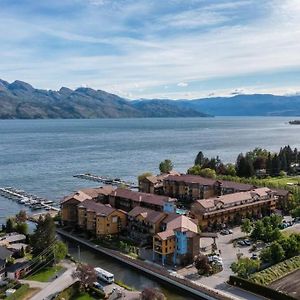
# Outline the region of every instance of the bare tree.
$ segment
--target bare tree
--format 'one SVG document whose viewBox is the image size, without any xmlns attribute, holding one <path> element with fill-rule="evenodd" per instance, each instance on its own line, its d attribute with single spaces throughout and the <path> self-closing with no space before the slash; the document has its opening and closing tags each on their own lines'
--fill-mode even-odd
<svg viewBox="0 0 300 300">
<path fill-rule="evenodd" d="M 97 281 L 97 275 L 93 267 L 89 265 L 85 264 L 79 264 L 74 272 L 73 271 L 72 277 L 75 278 L 79 279 L 80 283 L 80 287 L 83 289 L 84 288 L 90 287 L 94 284 L 93 283 Z"/>
<path fill-rule="evenodd" d="M 163 293 L 158 290 L 159 289 L 151 288 L 145 288 L 142 292 L 140 298 L 140 300 L 165 300 L 166 298 Z"/>
</svg>

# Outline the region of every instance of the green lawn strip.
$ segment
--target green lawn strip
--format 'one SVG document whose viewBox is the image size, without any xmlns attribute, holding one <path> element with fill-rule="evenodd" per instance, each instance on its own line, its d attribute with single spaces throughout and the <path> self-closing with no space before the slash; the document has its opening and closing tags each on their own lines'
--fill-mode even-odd
<svg viewBox="0 0 300 300">
<path fill-rule="evenodd" d="M 124 288 L 125 289 L 129 291 L 135 291 L 135 290 L 134 288 L 127 285 L 121 281 L 119 280 L 115 280 L 115 284 L 119 285 L 119 286 Z"/>
<path fill-rule="evenodd" d="M 10 300 L 22 300 L 27 294 L 30 290 L 29 285 L 27 284 L 23 284 L 20 288 L 16 290 L 16 292 L 11 295 L 10 296 L 5 298 L 5 299 Z"/>
<path fill-rule="evenodd" d="M 92 300 L 96 299 L 94 298 L 87 293 L 85 292 L 81 292 L 83 293 L 77 294 L 77 295 L 72 297 L 71 300 Z"/>
<path fill-rule="evenodd" d="M 263 270 L 255 273 L 250 276 L 249 280 L 256 283 L 264 285 L 268 285 L 273 282 L 300 268 L 300 256 L 295 256 L 295 257 L 288 259 L 270 267 Z"/>
<path fill-rule="evenodd" d="M 35 274 L 31 275 L 27 278 L 26 279 L 28 280 L 44 282 L 47 282 L 55 276 L 55 274 L 56 274 L 62 270 L 63 268 L 62 266 L 56 265 L 58 266 L 50 267 L 46 267 L 41 270 Z"/>
</svg>

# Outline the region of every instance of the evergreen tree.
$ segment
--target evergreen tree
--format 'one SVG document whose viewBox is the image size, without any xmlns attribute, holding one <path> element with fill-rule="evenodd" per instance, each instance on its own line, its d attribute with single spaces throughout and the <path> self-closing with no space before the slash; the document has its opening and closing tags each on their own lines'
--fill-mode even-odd
<svg viewBox="0 0 300 300">
<path fill-rule="evenodd" d="M 52 218 L 48 213 L 44 218 L 40 217 L 37 224 L 35 231 L 31 238 L 31 243 L 33 256 L 35 256 L 42 252 L 45 249 L 50 247 L 48 246 L 52 246 L 55 240 L 55 224 Z"/>
<path fill-rule="evenodd" d="M 197 155 L 195 159 L 195 163 L 193 164 L 198 165 L 202 166 L 205 160 L 205 159 L 204 155 L 202 151 L 200 151 Z"/>
</svg>

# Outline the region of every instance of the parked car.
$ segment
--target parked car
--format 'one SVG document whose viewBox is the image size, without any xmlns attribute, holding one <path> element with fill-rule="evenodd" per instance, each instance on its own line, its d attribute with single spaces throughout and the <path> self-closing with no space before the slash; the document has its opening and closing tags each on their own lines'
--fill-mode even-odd
<svg viewBox="0 0 300 300">
<path fill-rule="evenodd" d="M 220 231 L 220 234 L 225 235 L 226 235 L 230 234 L 228 230 L 226 229 L 224 229 Z"/>
<path fill-rule="evenodd" d="M 233 231 L 230 229 L 228 229 L 229 234 L 233 234 Z"/>
<path fill-rule="evenodd" d="M 236 243 L 241 246 L 245 246 L 246 245 L 244 241 L 245 240 L 240 240 Z"/>
<path fill-rule="evenodd" d="M 98 289 L 103 291 L 104 289 L 104 288 L 99 282 L 95 282 L 94 281 L 93 286 Z"/>
<path fill-rule="evenodd" d="M 251 257 L 251 259 L 256 260 L 258 259 L 258 255 L 254 253 L 253 253 Z"/>
<path fill-rule="evenodd" d="M 251 245 L 251 241 L 247 239 L 245 241 L 244 239 L 244 243 L 246 246 L 250 246 Z"/>
</svg>

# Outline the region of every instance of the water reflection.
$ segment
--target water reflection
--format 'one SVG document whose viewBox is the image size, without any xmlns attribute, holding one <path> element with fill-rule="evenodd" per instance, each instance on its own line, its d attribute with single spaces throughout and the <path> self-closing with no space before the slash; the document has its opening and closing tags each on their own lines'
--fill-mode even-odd
<svg viewBox="0 0 300 300">
<path fill-rule="evenodd" d="M 95 252 L 72 241 L 65 240 L 69 248 L 69 252 L 74 258 L 79 259 L 84 262 L 92 265 L 101 267 L 111 272 L 115 275 L 115 279 L 123 281 L 124 283 L 137 289 L 138 290 L 142 290 L 147 287 L 154 287 L 160 289 L 167 297 L 167 299 L 174 300 L 191 300 L 195 299 L 184 295 L 181 291 L 175 290 L 174 291 L 174 287 L 164 285 L 157 281 L 138 272 L 123 264 L 118 263 L 117 261 L 113 260 L 108 257 Z"/>
</svg>

